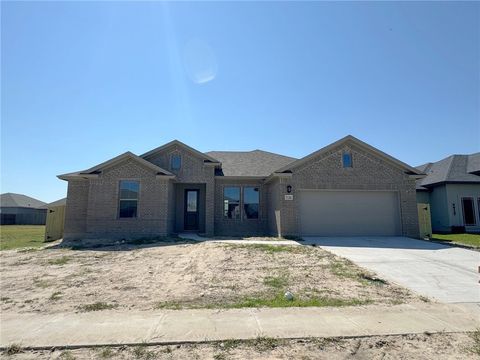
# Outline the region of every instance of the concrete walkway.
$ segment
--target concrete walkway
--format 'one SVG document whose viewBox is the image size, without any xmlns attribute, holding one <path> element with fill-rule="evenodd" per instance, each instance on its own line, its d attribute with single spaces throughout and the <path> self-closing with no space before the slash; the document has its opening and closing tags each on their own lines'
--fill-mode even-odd
<svg viewBox="0 0 480 360">
<path fill-rule="evenodd" d="M 476 304 L 454 305 L 421 303 L 392 306 L 375 306 L 332 308 L 280 308 L 216 310 L 171 310 L 135 312 L 131 311 L 105 311 L 86 313 L 69 313 L 49 315 L 8 313 L 1 313 L 0 344 L 3 347 L 16 343 L 24 347 L 38 348 L 95 346 L 119 344 L 139 344 L 145 342 L 153 344 L 165 344 L 233 339 L 250 339 L 260 336 L 284 338 L 325 337 L 381 335 L 433 332 L 455 332 L 472 331 L 480 325 L 480 306 Z"/>
<path fill-rule="evenodd" d="M 406 287 L 422 295 L 449 303 L 480 302 L 480 289 L 478 269 L 480 265 L 480 253 L 475 251 L 431 242 L 402 237 L 305 237 L 305 244 L 315 244 L 339 256 L 344 257 L 367 269 L 374 271 L 381 277 Z"/>
</svg>

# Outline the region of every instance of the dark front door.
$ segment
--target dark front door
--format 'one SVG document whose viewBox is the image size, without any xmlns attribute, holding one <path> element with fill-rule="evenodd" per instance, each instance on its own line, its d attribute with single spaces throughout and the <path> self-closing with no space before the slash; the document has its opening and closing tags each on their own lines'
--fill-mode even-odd
<svg viewBox="0 0 480 360">
<path fill-rule="evenodd" d="M 199 208 L 198 204 L 199 200 L 199 190 L 190 190 L 186 189 L 185 192 L 185 199 L 184 210 L 185 214 L 184 219 L 184 230 L 199 230 L 199 214 L 198 210 Z"/>
</svg>

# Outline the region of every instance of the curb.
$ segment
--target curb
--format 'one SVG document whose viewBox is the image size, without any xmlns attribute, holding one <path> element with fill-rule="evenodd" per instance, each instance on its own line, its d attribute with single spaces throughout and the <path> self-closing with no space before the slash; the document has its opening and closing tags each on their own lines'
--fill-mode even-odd
<svg viewBox="0 0 480 360">
<path fill-rule="evenodd" d="M 205 344 L 220 344 L 226 341 L 232 340 L 241 341 L 255 341 L 258 337 L 256 338 L 239 338 L 218 340 L 178 341 L 166 341 L 123 343 L 86 344 L 72 345 L 46 346 L 22 346 L 21 342 L 17 343 L 21 348 L 21 349 L 26 351 L 47 350 L 70 350 L 88 348 L 92 349 L 106 347 L 121 347 L 125 346 L 129 347 L 136 346 L 169 346 L 182 345 Z M 412 332 L 403 333 L 381 334 L 355 335 L 323 337 L 308 336 L 300 337 L 273 337 L 270 339 L 281 340 L 297 340 L 320 339 L 361 339 L 381 336 L 382 337 L 400 336 L 426 334 L 426 335 L 443 334 L 461 334 L 470 332 L 468 331 L 445 331 L 434 331 Z M 0 351 L 6 351 L 9 346 L 0 346 Z"/>
</svg>

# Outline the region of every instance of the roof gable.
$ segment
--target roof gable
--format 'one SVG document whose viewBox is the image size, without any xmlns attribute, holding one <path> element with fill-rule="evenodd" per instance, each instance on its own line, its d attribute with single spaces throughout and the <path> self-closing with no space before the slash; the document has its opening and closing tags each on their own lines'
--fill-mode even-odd
<svg viewBox="0 0 480 360">
<path fill-rule="evenodd" d="M 289 172 L 301 166 L 311 160 L 338 147 L 348 144 L 352 144 L 357 146 L 362 149 L 379 157 L 391 164 L 402 169 L 407 173 L 413 175 L 423 175 L 421 171 L 393 157 L 370 145 L 358 139 L 351 135 L 345 137 L 302 158 L 276 170 L 275 173 Z"/>
<path fill-rule="evenodd" d="M 149 158 L 155 156 L 160 153 L 167 150 L 173 146 L 177 146 L 193 154 L 202 159 L 206 162 L 213 163 L 218 163 L 218 160 L 187 145 L 183 143 L 178 140 L 175 140 L 156 148 L 141 155 L 140 157 L 144 159 Z"/>
<path fill-rule="evenodd" d="M 174 176 L 172 173 L 134 154 L 130 152 L 125 152 L 123 154 L 83 171 L 65 174 L 59 175 L 58 178 L 65 180 L 76 177 L 78 178 L 98 175 L 102 171 L 106 169 L 122 162 L 125 160 L 129 159 L 133 160 L 150 169 L 158 175 L 169 176 Z"/>
</svg>

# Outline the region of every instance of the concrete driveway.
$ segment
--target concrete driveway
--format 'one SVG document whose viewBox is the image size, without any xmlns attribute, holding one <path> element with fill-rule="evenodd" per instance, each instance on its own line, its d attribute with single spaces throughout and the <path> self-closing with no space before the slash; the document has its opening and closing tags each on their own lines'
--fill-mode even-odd
<svg viewBox="0 0 480 360">
<path fill-rule="evenodd" d="M 381 277 L 406 287 L 420 294 L 448 303 L 480 302 L 480 289 L 478 269 L 480 262 L 480 252 L 402 237 L 305 237 L 305 243 L 310 244 L 314 243 L 335 254 L 349 259 L 359 265 L 375 272 Z"/>
</svg>

